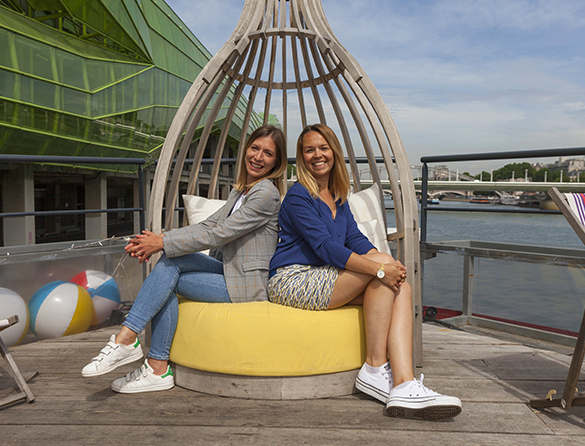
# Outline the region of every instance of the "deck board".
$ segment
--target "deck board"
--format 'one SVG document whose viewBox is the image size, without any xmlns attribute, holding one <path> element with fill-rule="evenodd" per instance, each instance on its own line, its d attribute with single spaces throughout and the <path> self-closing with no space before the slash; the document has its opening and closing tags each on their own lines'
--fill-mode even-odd
<svg viewBox="0 0 585 446">
<path fill-rule="evenodd" d="M 170 391 L 135 395 L 118 395 L 109 389 L 110 381 L 135 368 L 136 364 L 127 365 L 108 375 L 89 379 L 81 377 L 80 370 L 105 343 L 115 328 L 104 329 L 59 339 L 41 341 L 14 347 L 10 350 L 23 373 L 36 370 L 40 373 L 28 383 L 37 401 L 31 404 L 19 403 L 0 410 L 0 429 L 3 445 L 154 444 L 164 440 L 164 444 L 361 444 L 365 442 L 405 444 L 558 445 L 584 445 L 585 407 L 574 407 L 569 412 L 559 409 L 533 410 L 526 404 L 531 398 L 543 398 L 552 387 L 561 394 L 570 362 L 568 354 L 526 346 L 519 340 L 502 340 L 482 334 L 451 330 L 429 324 L 423 326 L 425 359 L 423 371 L 426 385 L 439 391 L 461 397 L 464 412 L 453 420 L 442 422 L 392 419 L 384 416 L 383 405 L 371 398 L 360 394 L 338 398 L 291 401 L 266 401 L 225 398 L 198 393 L 176 387 Z M 10 394 L 13 383 L 0 361 L 0 395 Z"/>
</svg>

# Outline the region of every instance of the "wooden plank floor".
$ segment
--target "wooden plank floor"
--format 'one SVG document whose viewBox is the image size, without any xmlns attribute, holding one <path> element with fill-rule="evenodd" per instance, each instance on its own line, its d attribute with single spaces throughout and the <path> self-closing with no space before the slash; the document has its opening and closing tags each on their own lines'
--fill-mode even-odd
<svg viewBox="0 0 585 446">
<path fill-rule="evenodd" d="M 123 367 L 108 375 L 89 379 L 81 377 L 80 370 L 105 344 L 110 334 L 118 330 L 112 327 L 65 338 L 41 341 L 14 347 L 10 350 L 23 374 L 36 370 L 40 374 L 29 383 L 36 400 L 33 404 L 18 403 L 0 410 L 0 445 L 7 445 L 148 445 L 153 444 L 290 445 L 369 444 L 448 445 L 585 445 L 585 407 L 576 407 L 567 412 L 560 409 L 533 410 L 526 404 L 531 398 L 543 398 L 552 387 L 561 393 L 570 361 L 567 351 L 558 351 L 526 345 L 516 339 L 500 339 L 483 334 L 451 330 L 430 324 L 424 324 L 424 384 L 438 391 L 460 397 L 463 403 L 463 413 L 453 420 L 441 422 L 393 419 L 385 416 L 382 404 L 364 394 L 337 398 L 299 401 L 263 401 L 234 399 L 205 395 L 176 387 L 170 391 L 136 395 L 118 395 L 109 389 L 110 382 L 135 368 L 137 363 Z M 0 359 L 0 397 L 11 393 L 13 383 Z"/>
</svg>

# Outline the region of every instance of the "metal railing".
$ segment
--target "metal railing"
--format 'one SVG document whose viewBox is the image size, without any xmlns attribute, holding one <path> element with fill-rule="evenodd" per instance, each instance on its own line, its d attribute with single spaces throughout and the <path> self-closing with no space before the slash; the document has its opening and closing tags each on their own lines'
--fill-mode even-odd
<svg viewBox="0 0 585 446">
<path fill-rule="evenodd" d="M 422 157 L 421 219 L 420 223 L 421 233 L 421 258 L 424 271 L 424 262 L 440 254 L 463 255 L 462 299 L 461 316 L 452 317 L 444 320 L 454 325 L 472 325 L 516 334 L 574 347 L 575 339 L 569 331 L 563 333 L 562 330 L 551 331 L 544 328 L 540 329 L 511 321 L 506 321 L 487 315 L 479 315 L 473 313 L 474 297 L 474 279 L 477 274 L 474 260 L 482 258 L 569 267 L 585 268 L 585 251 L 577 249 L 553 248 L 471 240 L 443 242 L 427 242 L 427 211 L 465 212 L 487 212 L 560 214 L 559 211 L 528 209 L 477 208 L 436 206 L 428 207 L 427 197 L 429 188 L 428 173 L 428 163 L 435 163 L 553 157 L 585 155 L 585 147 L 578 148 L 553 149 L 475 154 L 432 156 Z M 506 183 L 507 190 L 514 190 L 514 183 Z M 478 183 L 468 182 L 471 190 Z M 549 188 L 551 183 L 542 183 Z M 568 184 L 564 183 L 565 189 L 570 188 Z"/>
<path fill-rule="evenodd" d="M 21 212 L 12 212 L 0 213 L 0 218 L 20 217 L 31 216 L 52 216 L 99 213 L 134 212 L 139 212 L 140 218 L 140 225 L 141 231 L 145 226 L 145 200 L 144 177 L 144 165 L 146 161 L 140 158 L 83 157 L 75 156 L 53 156 L 31 155 L 0 155 L 0 162 L 5 163 L 34 164 L 42 164 L 93 165 L 97 164 L 104 165 L 134 165 L 138 166 L 139 207 L 129 208 L 99 209 L 67 210 L 43 211 Z"/>
<path fill-rule="evenodd" d="M 420 223 L 421 235 L 421 241 L 426 243 L 427 237 L 427 211 L 469 212 L 469 208 L 447 207 L 435 206 L 428 208 L 428 195 L 429 187 L 428 172 L 429 174 L 428 163 L 435 163 L 496 160 L 516 159 L 539 158 L 585 155 L 585 147 L 579 147 L 577 148 L 561 148 L 518 151 L 463 154 L 431 156 L 421 157 L 422 169 L 421 202 L 421 219 Z M 475 212 L 496 212 L 519 213 L 539 213 L 543 214 L 552 213 L 559 213 L 558 211 L 530 209 L 494 209 L 484 208 L 475 210 Z M 473 189 L 474 182 L 463 182 L 470 184 L 470 189 Z M 511 186 L 506 190 L 513 190 L 513 183 L 507 183 Z"/>
</svg>

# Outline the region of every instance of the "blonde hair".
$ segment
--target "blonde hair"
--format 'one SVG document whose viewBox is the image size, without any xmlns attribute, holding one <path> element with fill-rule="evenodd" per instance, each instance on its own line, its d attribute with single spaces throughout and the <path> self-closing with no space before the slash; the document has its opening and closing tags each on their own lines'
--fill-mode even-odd
<svg viewBox="0 0 585 446">
<path fill-rule="evenodd" d="M 256 129 L 247 140 L 243 148 L 244 152 L 241 157 L 238 166 L 238 177 L 234 185 L 235 189 L 241 191 L 253 186 L 263 179 L 271 179 L 274 184 L 282 195 L 284 194 L 281 179 L 287 167 L 286 139 L 282 130 L 272 125 L 265 125 Z M 276 149 L 276 160 L 275 165 L 268 175 L 255 181 L 250 184 L 246 184 L 247 176 L 245 154 L 250 146 L 260 137 L 268 137 L 274 142 Z"/>
<path fill-rule="evenodd" d="M 347 200 L 350 189 L 350 181 L 343 154 L 340 143 L 333 130 L 326 125 L 322 124 L 314 124 L 306 126 L 299 136 L 297 143 L 297 150 L 296 157 L 298 181 L 305 187 L 314 198 L 319 198 L 319 190 L 317 181 L 309 171 L 305 165 L 303 155 L 303 139 L 305 135 L 311 132 L 317 132 L 324 138 L 332 151 L 334 158 L 334 164 L 329 176 L 328 188 L 333 196 L 335 201 L 341 200 L 341 204 Z"/>
</svg>

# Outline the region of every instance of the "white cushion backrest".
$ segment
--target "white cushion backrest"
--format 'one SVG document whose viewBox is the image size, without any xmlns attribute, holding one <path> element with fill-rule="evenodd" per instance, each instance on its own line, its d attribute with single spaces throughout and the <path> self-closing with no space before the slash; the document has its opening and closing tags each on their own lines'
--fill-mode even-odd
<svg viewBox="0 0 585 446">
<path fill-rule="evenodd" d="M 183 198 L 188 221 L 189 225 L 195 224 L 206 219 L 226 204 L 226 200 L 210 199 L 202 197 L 190 195 L 183 195 Z M 200 251 L 204 254 L 209 254 L 209 250 Z"/>
<path fill-rule="evenodd" d="M 189 225 L 195 224 L 204 220 L 214 213 L 227 203 L 225 200 L 209 199 L 202 197 L 190 195 L 183 195 L 183 197 Z"/>
<path fill-rule="evenodd" d="M 360 230 L 380 252 L 391 254 L 387 239 L 387 232 L 384 226 L 383 209 L 384 209 L 381 197 L 379 186 L 376 184 L 367 189 L 350 195 L 348 201 L 352 212 Z"/>
</svg>

